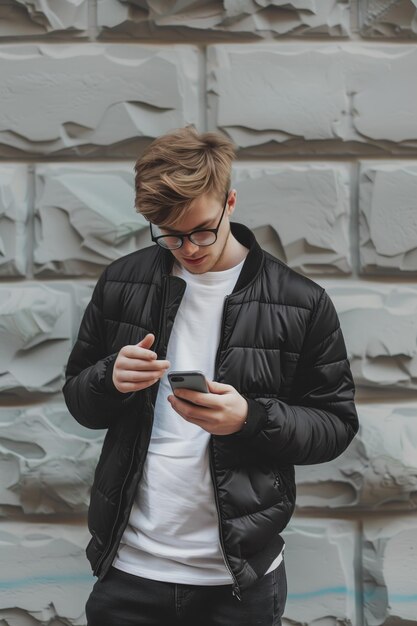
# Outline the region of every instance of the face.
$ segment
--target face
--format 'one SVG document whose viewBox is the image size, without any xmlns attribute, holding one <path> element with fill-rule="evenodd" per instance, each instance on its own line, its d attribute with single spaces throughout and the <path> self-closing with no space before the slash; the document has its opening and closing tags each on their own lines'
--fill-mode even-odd
<svg viewBox="0 0 417 626">
<path fill-rule="evenodd" d="M 193 274 L 200 274 L 210 271 L 218 271 L 227 269 L 235 264 L 235 240 L 230 231 L 229 217 L 234 211 L 236 200 L 236 190 L 231 190 L 228 195 L 227 204 L 217 235 L 217 239 L 215 243 L 209 246 L 198 246 L 185 237 L 181 248 L 170 251 L 180 264 Z M 224 205 L 214 194 L 204 194 L 193 201 L 188 210 L 181 220 L 174 223 L 168 228 L 161 228 L 161 234 L 189 233 L 193 230 L 204 227 L 215 228 L 219 221 Z"/>
</svg>

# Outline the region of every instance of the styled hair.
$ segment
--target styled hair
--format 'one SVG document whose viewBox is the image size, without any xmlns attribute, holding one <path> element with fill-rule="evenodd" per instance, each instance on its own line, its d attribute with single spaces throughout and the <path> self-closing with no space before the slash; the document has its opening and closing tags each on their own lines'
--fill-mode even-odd
<svg viewBox="0 0 417 626">
<path fill-rule="evenodd" d="M 135 163 L 135 207 L 137 212 L 142 214 L 146 219 L 159 226 L 170 226 L 183 217 L 194 199 L 204 194 L 214 194 L 222 203 L 226 192 L 230 189 L 232 162 L 235 157 L 235 146 L 229 139 L 217 132 L 198 133 L 194 127 L 189 125 L 156 138 L 145 150 Z"/>
</svg>

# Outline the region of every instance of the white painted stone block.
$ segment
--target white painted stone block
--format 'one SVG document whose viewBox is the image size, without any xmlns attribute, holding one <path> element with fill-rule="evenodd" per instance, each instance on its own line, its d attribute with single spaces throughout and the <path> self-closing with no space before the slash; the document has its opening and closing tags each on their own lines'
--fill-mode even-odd
<svg viewBox="0 0 417 626">
<path fill-rule="evenodd" d="M 28 211 L 28 173 L 26 165 L 10 164 L 1 164 L 0 169 L 0 276 L 25 276 L 27 269 L 27 263 L 28 233 L 27 229 Z"/>
<path fill-rule="evenodd" d="M 283 626 L 334 626 L 339 625 L 352 626 L 357 624 L 356 611 L 356 597 L 359 591 L 355 582 L 356 527 L 354 523 L 341 520 L 321 519 L 306 519 L 294 518 L 283 534 L 286 544 L 284 555 L 288 586 L 287 604 L 284 614 Z"/>
<path fill-rule="evenodd" d="M 360 427 L 359 432 L 347 450 L 339 457 L 331 462 L 317 465 L 296 467 L 297 491 L 297 507 L 338 509 L 351 508 L 366 510 L 406 510 L 417 509 L 417 403 L 404 402 L 395 404 L 357 404 Z"/>
<path fill-rule="evenodd" d="M 110 33 L 126 33 L 133 37 L 163 37 L 175 38 L 203 33 L 205 37 L 222 34 L 234 37 L 251 35 L 257 38 L 273 38 L 291 34 L 292 36 L 324 34 L 337 37 L 348 35 L 350 30 L 349 5 L 343 0 L 322 0 L 315 2 L 308 0 L 274 0 L 274 2 L 259 2 L 259 0 L 214 0 L 208 3 L 197 0 L 189 0 L 185 3 L 180 0 L 146 0 L 139 2 L 135 0 L 97 0 L 98 22 L 102 28 L 104 36 Z"/>
<path fill-rule="evenodd" d="M 409 162 L 401 160 L 389 163 L 365 161 L 361 163 L 360 186 L 360 247 L 361 269 L 365 272 L 405 272 L 417 270 L 417 161 Z"/>
<path fill-rule="evenodd" d="M 262 233 L 259 239 L 262 246 L 283 260 L 292 268 L 304 273 L 313 274 L 326 272 L 332 274 L 350 273 L 351 263 L 349 245 L 349 221 L 350 217 L 349 196 L 349 171 L 346 165 L 307 163 L 288 163 L 284 165 L 265 164 L 261 166 L 254 163 L 250 165 L 239 163 L 234 166 L 233 182 L 237 190 L 237 208 L 231 219 L 244 222 L 258 237 L 257 229 L 264 227 L 269 228 L 269 237 Z"/>
<path fill-rule="evenodd" d="M 155 137 L 188 123 L 199 124 L 198 72 L 199 52 L 195 47 L 176 45 L 168 47 L 155 46 L 82 44 L 32 45 L 0 46 L 0 83 L 3 89 L 0 135 L 0 156 L 27 152 L 33 154 L 59 154 L 129 156 L 137 157 L 139 151 Z"/>
<path fill-rule="evenodd" d="M 81 320 L 87 305 L 91 299 L 92 293 L 97 280 L 96 277 L 85 282 L 64 280 L 62 281 L 55 281 L 50 284 L 58 295 L 58 299 L 63 293 L 65 298 L 69 297 L 71 304 L 68 314 L 71 319 L 71 325 L 72 343 L 74 343 L 78 333 Z M 63 355 L 65 364 L 66 364 L 69 355 L 69 351 L 68 354 Z"/>
<path fill-rule="evenodd" d="M 141 247 L 151 244 L 149 233 L 149 222 L 134 210 L 134 163 L 116 165 L 100 163 L 82 165 L 39 165 L 36 169 L 35 246 L 34 255 L 35 274 L 77 275 L 84 276 L 97 274 L 112 261 Z"/>
<path fill-rule="evenodd" d="M 385 390 L 404 389 L 417 390 L 417 288 L 412 286 L 353 281 L 341 285 L 331 281 L 320 280 L 319 283 L 326 288 L 337 309 L 355 382 L 359 386 Z"/>
<path fill-rule="evenodd" d="M 39 35 L 67 30 L 74 31 L 81 31 L 88 28 L 88 0 L 0 0 L 0 37 Z"/>
<path fill-rule="evenodd" d="M 72 344 L 72 328 L 71 299 L 69 294 L 40 284 L 34 285 L 0 285 L 0 392 L 12 395 L 25 395 L 29 392 L 55 392 L 60 390 L 64 379 L 64 366 Z"/>
<path fill-rule="evenodd" d="M 0 408 L 0 514 L 6 515 L 13 511 L 23 512 L 27 514 L 73 514 L 87 511 L 91 485 L 104 436 L 103 431 L 91 430 L 81 427 L 68 412 L 64 404 L 57 403 L 23 408 Z"/>
<path fill-rule="evenodd" d="M 0 624 L 7 626 L 61 626 L 66 625 L 85 626 L 86 622 L 84 607 L 95 580 L 92 575 L 84 551 L 90 536 L 84 524 L 52 523 L 29 523 L 12 521 L 0 523 Z"/>
<path fill-rule="evenodd" d="M 399 517 L 380 517 L 376 519 L 367 519 L 364 524 L 363 549 L 364 589 L 364 605 L 366 625 L 373 626 L 413 626 L 417 624 L 417 566 L 416 551 L 417 521 L 415 515 Z"/>
<path fill-rule="evenodd" d="M 292 154 L 310 151 L 317 153 L 345 153 L 357 151 L 367 144 L 388 152 L 401 152 L 402 147 L 415 148 L 417 144 L 417 82 L 410 79 L 417 74 L 417 48 L 413 45 L 386 46 L 353 42 L 334 44 L 298 44 L 291 42 L 286 44 L 230 45 L 208 46 L 207 86 L 209 99 L 209 128 L 223 130 L 248 154 Z M 401 102 L 401 114 L 397 111 Z"/>
<path fill-rule="evenodd" d="M 398 39 L 406 37 L 409 38 L 416 37 L 417 31 L 415 27 L 417 16 L 417 5 L 415 0 L 359 0 L 358 4 L 361 28 L 361 35 L 368 37 L 386 37 Z"/>
</svg>

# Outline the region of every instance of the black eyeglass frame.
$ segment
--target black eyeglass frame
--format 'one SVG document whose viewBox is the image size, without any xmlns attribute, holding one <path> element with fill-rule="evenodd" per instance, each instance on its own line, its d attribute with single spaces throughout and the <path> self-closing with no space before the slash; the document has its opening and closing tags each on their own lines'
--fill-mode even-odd
<svg viewBox="0 0 417 626">
<path fill-rule="evenodd" d="M 184 242 L 184 238 L 186 237 L 195 245 L 202 247 L 206 247 L 214 244 L 217 240 L 217 235 L 227 204 L 227 200 L 229 195 L 229 191 L 227 191 L 224 205 L 222 213 L 216 228 L 202 228 L 196 229 L 187 233 L 175 233 L 170 235 L 166 235 L 154 236 L 152 230 L 152 223 L 150 223 L 150 227 L 151 237 L 152 241 L 154 242 L 164 249 L 173 250 L 178 249 L 182 247 Z M 208 244 L 197 244 L 189 237 L 196 232 L 212 232 L 216 235 L 214 241 Z M 175 248 L 168 248 L 160 244 L 158 244 L 158 240 L 163 239 L 170 237 L 176 237 L 182 241 L 179 246 Z"/>
</svg>

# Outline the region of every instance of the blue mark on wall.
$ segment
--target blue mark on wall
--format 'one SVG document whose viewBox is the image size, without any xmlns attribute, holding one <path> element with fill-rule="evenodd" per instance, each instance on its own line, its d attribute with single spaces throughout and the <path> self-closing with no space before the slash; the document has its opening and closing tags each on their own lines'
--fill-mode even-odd
<svg viewBox="0 0 417 626">
<path fill-rule="evenodd" d="M 296 601 L 299 600 L 306 600 L 327 595 L 331 595 L 356 596 L 361 597 L 360 593 L 342 586 L 338 587 L 333 587 L 323 588 L 313 591 L 298 593 L 288 593 L 288 600 Z M 387 598 L 388 602 L 394 602 L 398 603 L 405 602 L 417 602 L 417 594 L 394 594 L 390 593 Z M 363 595 L 365 601 L 368 602 L 372 601 L 378 595 L 386 596 L 386 591 L 382 588 L 377 589 L 370 591 L 365 591 Z"/>
<path fill-rule="evenodd" d="M 0 581 L 0 591 L 5 591 L 35 585 L 50 585 L 78 583 L 79 584 L 92 584 L 97 579 L 91 574 L 73 574 L 71 575 L 32 576 L 6 581 Z M 343 586 L 336 586 L 298 593 L 288 593 L 288 600 L 293 601 L 298 601 L 311 599 L 328 595 L 357 596 L 362 597 L 360 593 Z M 388 594 L 388 602 L 404 603 L 413 602 L 417 602 L 417 594 L 396 594 Z M 375 596 L 382 596 L 380 600 L 386 600 L 386 591 L 382 588 L 376 588 L 376 589 L 364 592 L 363 597 L 366 603 L 375 600 Z"/>
</svg>

